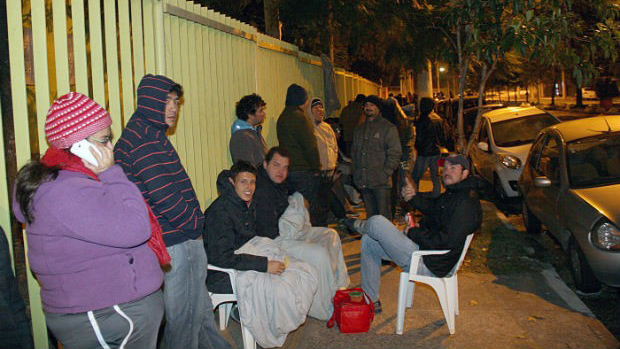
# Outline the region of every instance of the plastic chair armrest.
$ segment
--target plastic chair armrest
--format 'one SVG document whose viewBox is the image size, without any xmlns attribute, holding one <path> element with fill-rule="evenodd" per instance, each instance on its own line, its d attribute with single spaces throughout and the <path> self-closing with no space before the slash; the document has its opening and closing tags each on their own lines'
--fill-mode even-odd
<svg viewBox="0 0 620 349">
<path fill-rule="evenodd" d="M 237 270 L 228 268 L 223 268 L 208 264 L 208 270 L 211 270 L 223 272 L 228 274 L 234 294 L 236 294 L 236 280 Z"/>
<path fill-rule="evenodd" d="M 436 255 L 445 254 L 449 252 L 451 250 L 419 250 L 413 252 L 413 256 Z"/>
</svg>

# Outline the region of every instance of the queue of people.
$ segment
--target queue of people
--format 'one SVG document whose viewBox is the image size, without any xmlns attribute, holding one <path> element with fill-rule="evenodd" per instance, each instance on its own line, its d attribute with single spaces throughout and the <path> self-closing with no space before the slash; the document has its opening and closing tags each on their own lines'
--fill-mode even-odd
<svg viewBox="0 0 620 349">
<path fill-rule="evenodd" d="M 380 97 L 359 95 L 347 108 L 346 153 L 339 149 L 336 135 L 326 122 L 322 99 L 310 97 L 304 87 L 294 84 L 287 89 L 286 106 L 275 124 L 279 145 L 268 149 L 261 132 L 267 105 L 258 94 L 244 96 L 236 105 L 237 120 L 232 125 L 229 146 L 234 165 L 220 173 L 217 182 L 219 197 L 202 213 L 193 185 L 167 133 L 176 126 L 183 87 L 166 76 L 145 75 L 137 88 L 137 108 L 114 146 L 109 113 L 94 101 L 76 91 L 57 98 L 49 109 L 44 130 L 50 146 L 41 160 L 32 160 L 19 171 L 14 192 L 13 211 L 18 220 L 26 224 L 30 265 L 40 285 L 43 308 L 49 329 L 65 348 L 228 348 L 232 347 L 216 328 L 209 291 L 220 293 L 233 292 L 227 273 L 207 272 L 207 263 L 239 271 L 237 283 L 239 317 L 262 347 L 282 346 L 288 334 L 305 322 L 307 315 L 326 322 L 333 313 L 332 296 L 350 283 L 338 231 L 327 227 L 328 209 L 353 232 L 363 234 L 361 260 L 362 287 L 380 313 L 379 290 L 381 259 L 388 259 L 407 269 L 411 252 L 418 249 L 450 249 L 444 257 L 425 257 L 421 268 L 431 275 L 444 276 L 454 267 L 466 236 L 480 227 L 481 212 L 466 158 L 461 155 L 447 157 L 443 175 L 445 193 L 426 199 L 417 194 L 417 183 L 407 179 L 401 190 L 402 198 L 427 216 L 404 234 L 396 234 L 397 228 L 392 223 L 393 175 L 403 160 L 403 150 L 412 139 L 413 131 L 395 117 Z M 353 180 L 349 183 L 361 192 L 369 220 L 347 219 L 345 208 L 347 201 L 338 165 L 345 153 L 351 156 Z M 87 141 L 87 156 L 74 149 Z"/>
</svg>

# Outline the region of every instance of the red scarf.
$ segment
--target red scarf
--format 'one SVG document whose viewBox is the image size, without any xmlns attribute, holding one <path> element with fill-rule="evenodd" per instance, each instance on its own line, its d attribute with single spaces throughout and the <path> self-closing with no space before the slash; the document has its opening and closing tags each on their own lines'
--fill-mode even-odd
<svg viewBox="0 0 620 349">
<path fill-rule="evenodd" d="M 84 166 L 82 159 L 66 150 L 50 147 L 41 159 L 41 163 L 48 167 L 58 167 L 63 170 L 82 173 L 95 180 L 99 181 L 98 176 L 89 169 Z M 145 202 L 148 211 L 152 234 L 147 244 L 154 252 L 158 259 L 161 266 L 169 265 L 171 258 L 167 251 L 162 235 L 162 230 L 150 206 Z"/>
</svg>

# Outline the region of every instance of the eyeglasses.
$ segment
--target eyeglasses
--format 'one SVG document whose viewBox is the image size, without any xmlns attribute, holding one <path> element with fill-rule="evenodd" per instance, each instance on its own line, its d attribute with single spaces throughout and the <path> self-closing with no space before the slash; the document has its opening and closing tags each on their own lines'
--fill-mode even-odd
<svg viewBox="0 0 620 349">
<path fill-rule="evenodd" d="M 113 137 L 114 136 L 110 135 L 108 136 L 107 136 L 102 139 L 97 139 L 93 137 L 89 137 L 88 140 L 97 142 L 102 144 L 106 144 L 113 141 Z"/>
</svg>

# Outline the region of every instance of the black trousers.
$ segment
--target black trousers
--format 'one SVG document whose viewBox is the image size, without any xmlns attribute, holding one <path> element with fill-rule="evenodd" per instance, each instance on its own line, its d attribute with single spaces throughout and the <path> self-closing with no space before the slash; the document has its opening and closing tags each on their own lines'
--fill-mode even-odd
<svg viewBox="0 0 620 349">
<path fill-rule="evenodd" d="M 321 218 L 321 209 L 318 197 L 321 177 L 319 171 L 297 171 L 293 172 L 289 172 L 288 179 L 288 183 L 291 190 L 300 192 L 308 202 L 310 218 L 312 226 L 325 226 L 326 220 Z"/>
</svg>

